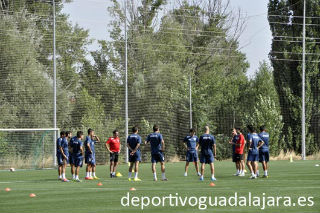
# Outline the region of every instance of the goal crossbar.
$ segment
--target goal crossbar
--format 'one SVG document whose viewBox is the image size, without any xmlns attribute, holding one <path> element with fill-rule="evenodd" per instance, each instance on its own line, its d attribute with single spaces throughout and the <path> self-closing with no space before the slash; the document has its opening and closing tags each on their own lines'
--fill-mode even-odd
<svg viewBox="0 0 320 213">
<path fill-rule="evenodd" d="M 13 132 L 23 132 L 38 131 L 59 131 L 59 128 L 19 128 L 15 129 L 5 128 L 0 128 L 0 131 Z"/>
</svg>

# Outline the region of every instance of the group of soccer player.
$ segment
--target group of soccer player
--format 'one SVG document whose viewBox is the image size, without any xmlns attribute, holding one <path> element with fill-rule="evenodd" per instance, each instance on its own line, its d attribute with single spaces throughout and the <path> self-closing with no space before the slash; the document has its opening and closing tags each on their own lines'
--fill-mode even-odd
<svg viewBox="0 0 320 213">
<path fill-rule="evenodd" d="M 95 134 L 93 129 L 88 129 L 88 134 L 83 142 L 84 135 L 82 131 L 78 131 L 76 136 L 72 137 L 72 131 L 60 132 L 60 136 L 57 140 L 57 155 L 59 179 L 65 182 L 69 182 L 65 174 L 67 164 L 70 162 L 72 178 L 73 181 L 82 182 L 79 178 L 79 170 L 83 163 L 83 154 L 87 165 L 86 170 L 86 180 L 99 179 L 95 173 L 96 168 L 95 151 L 95 144 L 101 141 Z M 216 154 L 216 142 L 215 137 L 211 134 L 208 126 L 204 126 L 203 133 L 199 138 L 195 135 L 195 130 L 191 128 L 188 135 L 183 140 L 186 150 L 186 160 L 184 176 L 188 176 L 188 170 L 190 162 L 194 163 L 197 174 L 202 182 L 204 178 L 205 164 L 209 164 L 211 171 L 211 180 L 215 182 L 214 169 L 214 161 Z M 260 127 L 261 133 L 258 135 L 252 125 L 247 126 L 249 133 L 247 139 L 249 142 L 249 149 L 247 161 L 247 165 L 250 170 L 251 174 L 250 178 L 254 179 L 259 176 L 257 160 L 262 163 L 264 171 L 264 177 L 269 177 L 267 172 L 269 157 L 269 151 L 268 146 L 269 140 L 269 136 L 264 127 Z M 156 164 L 160 161 L 161 167 L 161 181 L 167 181 L 165 173 L 165 156 L 164 158 L 165 143 L 158 125 L 153 125 L 153 132 L 146 137 L 145 144 L 150 144 L 151 152 L 151 157 L 153 180 L 157 182 Z M 127 144 L 129 160 L 129 164 L 128 181 L 141 181 L 138 176 L 139 168 L 139 164 L 141 161 L 141 152 L 140 148 L 142 141 L 138 127 L 134 126 L 131 133 L 127 139 Z M 236 164 L 237 171 L 236 176 L 245 176 L 244 149 L 246 141 L 239 127 L 232 130 L 233 138 L 229 143 L 233 145 L 233 160 Z M 118 130 L 113 130 L 113 136 L 108 139 L 105 145 L 110 154 L 110 177 L 115 179 L 121 145 Z M 198 156 L 198 150 L 200 146 L 200 158 L 201 168 L 199 171 Z M 131 177 L 134 170 L 134 178 Z"/>
<path fill-rule="evenodd" d="M 266 131 L 265 125 L 260 127 L 260 132 L 261 133 L 257 134 L 255 128 L 251 125 L 247 125 L 248 132 L 247 139 L 249 143 L 248 149 L 247 160 L 247 166 L 249 169 L 251 174 L 250 179 L 255 179 L 259 176 L 258 161 L 261 162 L 264 172 L 263 178 L 268 178 L 268 173 L 269 151 L 269 135 Z M 245 150 L 246 141 L 242 133 L 240 128 L 233 128 L 232 131 L 233 139 L 228 143 L 232 144 L 232 151 L 233 149 L 232 158 L 233 161 L 236 165 L 236 176 L 245 176 L 244 150 Z"/>
</svg>

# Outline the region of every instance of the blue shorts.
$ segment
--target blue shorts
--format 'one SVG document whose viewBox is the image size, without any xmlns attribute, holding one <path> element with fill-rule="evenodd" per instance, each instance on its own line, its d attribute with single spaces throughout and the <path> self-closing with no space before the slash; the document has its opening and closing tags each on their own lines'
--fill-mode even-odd
<svg viewBox="0 0 320 213">
<path fill-rule="evenodd" d="M 201 153 L 200 158 L 200 163 L 210 164 L 214 162 L 214 157 L 213 153 L 207 153 L 209 154 Z"/>
<path fill-rule="evenodd" d="M 132 155 L 130 155 L 130 151 L 128 157 L 129 155 L 129 162 L 137 162 L 137 161 L 141 162 L 141 153 L 142 152 L 138 151 L 136 152 Z"/>
<path fill-rule="evenodd" d="M 259 162 L 264 162 L 262 161 L 269 162 L 269 151 L 265 151 L 259 150 Z"/>
<path fill-rule="evenodd" d="M 69 155 L 69 161 L 70 165 L 73 164 L 74 164 L 74 157 L 70 152 Z"/>
<path fill-rule="evenodd" d="M 68 162 L 68 158 L 66 159 L 64 158 L 62 154 L 58 154 L 56 155 L 57 157 L 57 161 L 59 166 L 66 164 L 68 164 L 69 160 Z"/>
<path fill-rule="evenodd" d="M 160 162 L 164 162 L 165 158 L 164 160 L 164 154 L 162 152 L 158 152 L 158 153 L 151 154 L 151 162 L 154 163 Z"/>
<path fill-rule="evenodd" d="M 76 156 L 78 157 L 74 156 L 73 157 L 73 163 L 75 167 L 82 167 L 83 163 L 83 157 L 81 156 Z"/>
<path fill-rule="evenodd" d="M 247 161 L 258 161 L 259 159 L 259 154 L 252 154 L 250 150 L 247 157 Z"/>
<path fill-rule="evenodd" d="M 87 153 L 85 156 L 85 163 L 88 164 L 92 165 L 96 165 L 95 156 L 95 154 L 94 153 L 90 154 Z"/>
<path fill-rule="evenodd" d="M 187 151 L 186 156 L 186 162 L 198 162 L 198 155 L 196 151 L 190 152 L 191 151 Z"/>
</svg>

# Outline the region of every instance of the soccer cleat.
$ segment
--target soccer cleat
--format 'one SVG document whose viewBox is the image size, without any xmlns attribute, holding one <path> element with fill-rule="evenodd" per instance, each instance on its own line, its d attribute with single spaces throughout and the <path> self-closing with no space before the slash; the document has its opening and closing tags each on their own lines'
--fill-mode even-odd
<svg viewBox="0 0 320 213">
<path fill-rule="evenodd" d="M 101 179 L 99 178 L 96 176 L 95 176 L 92 178 L 96 180 Z"/>
<path fill-rule="evenodd" d="M 187 173 L 184 173 L 184 177 L 187 177 Z"/>
<path fill-rule="evenodd" d="M 157 181 L 157 178 L 152 179 L 155 181 Z"/>
<path fill-rule="evenodd" d="M 241 173 L 241 174 L 238 175 L 242 177 L 245 176 L 245 173 Z"/>
<path fill-rule="evenodd" d="M 128 178 L 128 181 L 132 181 L 132 178 Z"/>
<path fill-rule="evenodd" d="M 80 179 L 76 179 L 73 181 L 78 182 L 82 182 Z"/>
<path fill-rule="evenodd" d="M 62 182 L 70 182 L 70 180 L 69 180 L 65 178 L 66 179 L 62 179 Z"/>
<path fill-rule="evenodd" d="M 140 181 L 142 180 L 138 178 L 134 178 L 133 181 Z"/>
<path fill-rule="evenodd" d="M 111 172 L 110 174 L 110 178 L 113 178 L 113 176 Z"/>
<path fill-rule="evenodd" d="M 85 180 L 93 180 L 93 177 L 85 177 Z"/>
<path fill-rule="evenodd" d="M 198 172 L 197 175 L 200 176 L 201 176 L 201 173 Z"/>
<path fill-rule="evenodd" d="M 262 178 L 268 178 L 268 175 L 263 175 Z"/>
<path fill-rule="evenodd" d="M 202 181 L 205 179 L 202 177 L 201 176 L 199 180 Z"/>
<path fill-rule="evenodd" d="M 257 177 L 253 175 L 252 176 L 251 174 L 250 179 L 256 179 Z"/>
<path fill-rule="evenodd" d="M 216 181 L 216 178 L 212 177 L 211 176 L 211 181 Z"/>
<path fill-rule="evenodd" d="M 164 178 L 160 180 L 164 181 L 168 181 L 168 179 L 166 178 Z"/>
</svg>

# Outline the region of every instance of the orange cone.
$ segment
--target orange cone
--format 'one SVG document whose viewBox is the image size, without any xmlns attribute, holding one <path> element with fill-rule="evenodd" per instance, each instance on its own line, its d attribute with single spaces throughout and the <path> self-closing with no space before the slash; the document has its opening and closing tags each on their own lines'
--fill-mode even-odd
<svg viewBox="0 0 320 213">
<path fill-rule="evenodd" d="M 215 185 L 212 181 L 209 185 L 212 187 L 215 186 Z"/>
<path fill-rule="evenodd" d="M 130 187 L 130 191 L 136 191 L 136 189 L 132 187 L 131 189 Z"/>
<path fill-rule="evenodd" d="M 100 186 L 104 185 L 100 182 L 96 185 Z"/>
<path fill-rule="evenodd" d="M 7 192 L 11 191 L 11 189 L 9 188 L 5 188 L 6 193 Z"/>
<path fill-rule="evenodd" d="M 34 198 L 32 197 L 36 197 L 36 195 L 34 193 L 32 193 L 28 195 L 30 196 L 28 197 Z"/>
</svg>

